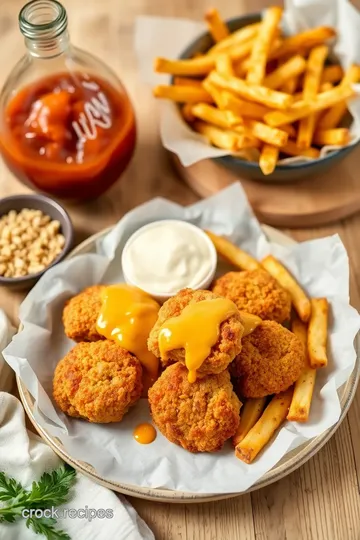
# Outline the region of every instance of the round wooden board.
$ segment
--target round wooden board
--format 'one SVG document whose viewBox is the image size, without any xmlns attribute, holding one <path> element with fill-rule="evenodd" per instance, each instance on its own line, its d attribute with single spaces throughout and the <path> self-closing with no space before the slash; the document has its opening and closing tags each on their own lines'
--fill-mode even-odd
<svg viewBox="0 0 360 540">
<path fill-rule="evenodd" d="M 98 474 L 94 468 L 86 462 L 75 458 L 66 450 L 60 441 L 39 424 L 34 413 L 35 409 L 34 399 L 19 377 L 17 375 L 16 379 L 20 398 L 28 417 L 39 434 L 55 452 L 66 462 L 80 472 L 103 486 L 126 495 L 159 502 L 176 503 L 197 503 L 228 499 L 241 494 L 242 493 L 221 493 L 207 494 L 176 491 L 158 488 L 145 488 L 140 486 L 124 484 Z M 341 411 L 338 422 L 320 435 L 304 443 L 295 449 L 289 452 L 270 470 L 259 480 L 247 490 L 247 493 L 264 487 L 281 479 L 294 471 L 316 454 L 332 436 L 338 428 L 345 417 L 354 397 L 360 377 L 360 336 L 356 336 L 355 347 L 357 356 L 355 368 L 346 382 L 338 389 Z M 67 259 L 86 253 L 95 252 L 95 242 L 104 237 L 111 229 L 111 227 L 90 237 L 78 246 L 68 255 Z M 279 231 L 263 225 L 264 232 L 271 241 L 283 245 L 294 244 L 294 240 Z"/>
<path fill-rule="evenodd" d="M 270 183 L 253 181 L 240 178 L 230 171 L 211 160 L 204 160 L 186 168 L 181 164 L 176 156 L 171 154 L 176 168 L 180 175 L 191 188 L 203 198 L 212 195 L 236 181 L 240 181 L 259 221 L 275 227 L 292 228 L 299 228 L 319 226 L 350 216 L 360 210 L 360 180 L 358 176 L 358 169 L 360 161 L 360 149 L 354 151 L 346 159 L 325 173 L 308 179 L 292 183 Z"/>
</svg>

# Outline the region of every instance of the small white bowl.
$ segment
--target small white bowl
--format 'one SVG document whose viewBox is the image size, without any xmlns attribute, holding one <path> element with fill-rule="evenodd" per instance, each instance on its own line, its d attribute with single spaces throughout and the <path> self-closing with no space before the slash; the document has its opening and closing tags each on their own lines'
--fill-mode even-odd
<svg viewBox="0 0 360 540">
<path fill-rule="evenodd" d="M 143 284 L 136 282 L 129 274 L 127 266 L 127 254 L 130 247 L 135 240 L 146 231 L 156 226 L 160 223 L 164 225 L 177 224 L 181 224 L 181 226 L 186 227 L 197 234 L 207 246 L 211 260 L 211 267 L 208 273 L 196 286 L 192 286 L 193 289 L 207 289 L 214 278 L 217 266 L 217 252 L 211 240 L 203 230 L 193 224 L 180 220 L 170 220 L 160 220 L 147 224 L 139 229 L 127 240 L 122 253 L 122 268 L 125 281 L 130 285 L 140 288 L 146 292 L 161 303 L 176 295 L 178 291 L 169 293 L 167 290 L 162 293 L 153 291 L 143 286 Z"/>
</svg>

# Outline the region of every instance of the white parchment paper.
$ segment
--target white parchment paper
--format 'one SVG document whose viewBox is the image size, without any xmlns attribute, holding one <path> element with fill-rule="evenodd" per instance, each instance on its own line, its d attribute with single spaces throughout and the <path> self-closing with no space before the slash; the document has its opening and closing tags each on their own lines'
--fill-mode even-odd
<svg viewBox="0 0 360 540">
<path fill-rule="evenodd" d="M 186 208 L 162 199 L 156 199 L 135 209 L 125 216 L 105 238 L 96 243 L 96 253 L 81 255 L 57 265 L 46 273 L 30 293 L 21 306 L 19 315 L 24 327 L 4 351 L 4 357 L 19 376 L 36 400 L 36 417 L 39 423 L 62 441 L 67 451 L 74 457 L 90 463 L 105 478 L 145 487 L 163 487 L 179 490 L 203 493 L 241 492 L 248 488 L 279 461 L 288 450 L 321 433 L 337 422 L 341 410 L 336 389 L 345 382 L 353 370 L 356 358 L 353 341 L 360 326 L 360 318 L 356 310 L 349 305 L 349 270 L 347 254 L 339 236 L 335 236 L 286 247 L 272 244 L 268 242 L 250 208 L 240 185 L 235 184 L 213 197 Z M 154 444 L 144 446 L 137 443 L 131 435 L 136 424 L 150 420 L 147 400 L 141 400 L 125 417 L 121 423 L 98 425 L 67 417 L 57 409 L 52 400 L 52 378 L 56 364 L 74 344 L 65 337 L 61 320 L 63 306 L 67 299 L 91 284 L 121 282 L 123 278 L 121 267 L 121 251 L 129 235 L 143 225 L 155 220 L 168 218 L 184 220 L 226 236 L 259 259 L 272 252 L 287 265 L 311 296 L 328 296 L 331 304 L 331 315 L 329 346 L 329 366 L 318 373 L 309 423 L 305 425 L 286 423 L 273 441 L 252 465 L 247 465 L 235 458 L 230 442 L 217 454 L 192 454 L 169 442 L 159 432 Z"/>
<path fill-rule="evenodd" d="M 348 0 L 284 0 L 285 8 L 283 22 L 285 32 L 290 35 L 314 27 L 324 25 L 334 27 L 337 31 L 337 37 L 330 48 L 334 58 L 338 58 L 344 69 L 352 63 L 360 64 L 360 14 Z M 153 68 L 154 57 L 178 58 L 190 43 L 207 30 L 203 23 L 176 18 L 140 17 L 136 19 L 135 38 L 135 45 L 141 77 L 143 81 L 153 86 L 159 84 L 169 84 L 170 76 L 154 73 Z M 184 166 L 189 166 L 203 159 L 228 155 L 228 151 L 211 146 L 203 136 L 192 131 L 182 118 L 175 103 L 165 100 L 155 100 L 159 102 L 161 140 L 165 148 L 176 154 Z M 349 108 L 353 118 L 351 129 L 352 140 L 350 144 L 355 144 L 360 138 L 360 97 L 350 100 Z M 298 157 L 291 157 L 279 161 L 280 164 L 298 163 L 309 159 Z M 333 146 L 326 146 L 321 149 L 321 157 L 339 147 Z M 360 85 L 354 85 L 358 93 L 360 94 Z M 238 14 L 235 9 L 234 16 Z"/>
</svg>

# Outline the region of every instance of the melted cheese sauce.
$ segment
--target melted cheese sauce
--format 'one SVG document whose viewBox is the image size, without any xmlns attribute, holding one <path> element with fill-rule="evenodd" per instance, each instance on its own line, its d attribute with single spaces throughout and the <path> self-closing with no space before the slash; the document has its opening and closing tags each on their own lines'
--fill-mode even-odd
<svg viewBox="0 0 360 540">
<path fill-rule="evenodd" d="M 148 388 L 156 379 L 158 375 L 159 365 L 159 360 L 147 349 L 147 341 L 149 334 L 157 319 L 158 312 L 160 308 L 159 304 L 146 293 L 139 289 L 125 284 L 120 284 L 106 287 L 103 292 L 101 312 L 98 317 L 97 324 L 97 331 L 106 338 L 115 341 L 124 348 L 135 355 L 141 363 L 145 371 L 144 386 Z"/>
<path fill-rule="evenodd" d="M 133 436 L 136 441 L 141 444 L 148 444 L 152 443 L 155 439 L 157 434 L 155 429 L 151 424 L 147 423 L 142 423 L 136 427 L 133 433 Z"/>
<path fill-rule="evenodd" d="M 244 332 L 242 337 L 244 337 L 248 335 L 254 331 L 262 322 L 262 319 L 258 316 L 243 312 L 240 312 L 241 317 L 241 321 L 244 327 Z"/>
<path fill-rule="evenodd" d="M 180 315 L 169 319 L 162 326 L 159 333 L 159 347 L 162 358 L 169 350 L 181 349 L 185 349 L 185 364 L 189 372 L 188 377 L 189 382 L 195 382 L 197 376 L 197 372 L 207 357 L 210 355 L 211 349 L 218 341 L 221 323 L 233 315 L 239 313 L 234 303 L 228 299 L 224 298 L 205 300 L 186 306 Z"/>
</svg>

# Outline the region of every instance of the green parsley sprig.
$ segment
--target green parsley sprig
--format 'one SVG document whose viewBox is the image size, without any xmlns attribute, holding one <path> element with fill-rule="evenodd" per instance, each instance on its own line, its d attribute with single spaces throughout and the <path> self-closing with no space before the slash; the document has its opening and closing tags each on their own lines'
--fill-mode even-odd
<svg viewBox="0 0 360 540">
<path fill-rule="evenodd" d="M 65 465 L 49 473 L 44 473 L 38 482 L 33 482 L 31 491 L 25 490 L 22 485 L 13 478 L 8 477 L 4 472 L 0 472 L 0 502 L 6 503 L 0 509 L 0 523 L 6 522 L 11 523 L 21 516 L 24 509 L 45 509 L 62 505 L 68 500 L 71 487 L 74 483 L 76 478 L 76 471 L 67 465 Z M 55 528 L 56 520 L 52 518 L 47 518 L 43 517 L 39 518 L 32 516 L 26 519 L 26 526 L 33 529 L 34 532 L 42 535 L 49 540 L 70 540 L 69 535 L 63 531 Z"/>
</svg>

